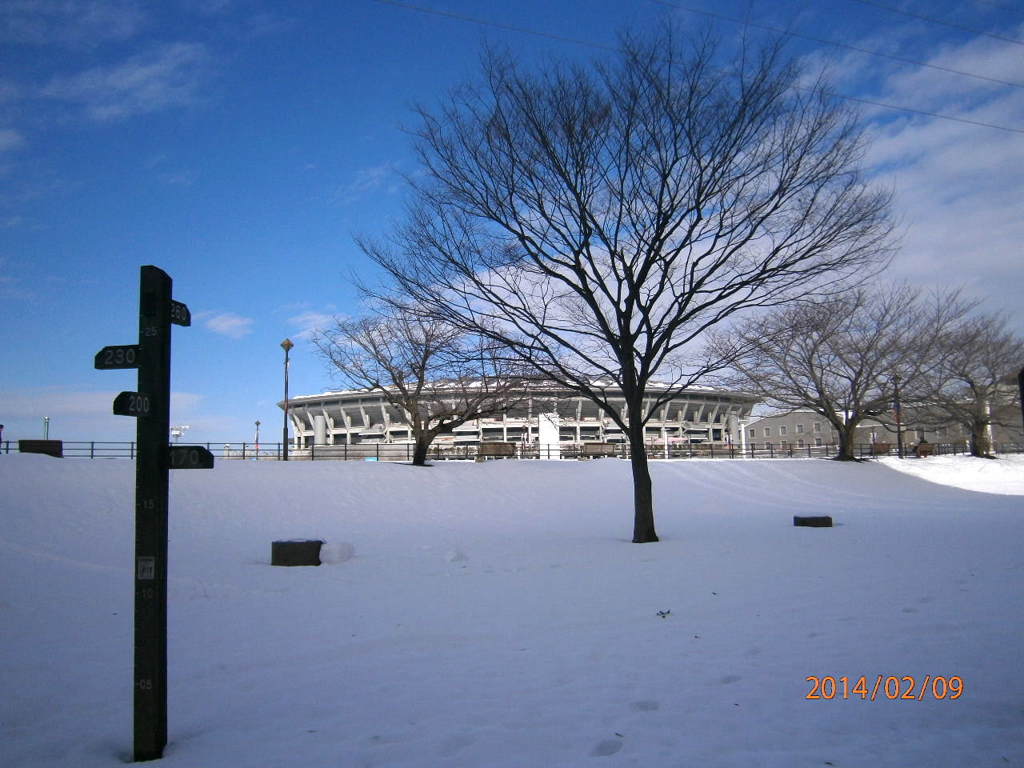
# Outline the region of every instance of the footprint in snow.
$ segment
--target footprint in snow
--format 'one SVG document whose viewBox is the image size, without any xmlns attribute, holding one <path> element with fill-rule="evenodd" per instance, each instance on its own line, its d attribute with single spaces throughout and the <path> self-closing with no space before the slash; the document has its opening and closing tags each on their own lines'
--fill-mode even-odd
<svg viewBox="0 0 1024 768">
<path fill-rule="evenodd" d="M 609 756 L 619 752 L 622 748 L 622 742 L 616 739 L 607 739 L 598 743 L 591 752 L 591 756 L 598 757 Z"/>
<path fill-rule="evenodd" d="M 454 734 L 443 740 L 440 746 L 440 755 L 447 757 L 451 757 L 461 750 L 475 743 L 476 739 L 472 736 L 468 734 Z"/>
<path fill-rule="evenodd" d="M 655 711 L 660 708 L 659 702 L 651 700 L 634 701 L 630 706 L 633 711 L 644 712 Z"/>
</svg>

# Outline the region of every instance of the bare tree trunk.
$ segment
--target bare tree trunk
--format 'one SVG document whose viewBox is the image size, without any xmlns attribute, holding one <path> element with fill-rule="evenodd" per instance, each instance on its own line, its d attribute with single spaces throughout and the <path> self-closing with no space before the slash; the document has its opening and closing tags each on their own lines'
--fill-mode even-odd
<svg viewBox="0 0 1024 768">
<path fill-rule="evenodd" d="M 633 543 L 646 543 L 660 541 L 655 530 L 652 485 L 645 445 L 643 438 L 643 427 L 632 430 L 629 436 L 634 492 L 634 526 Z"/>
<path fill-rule="evenodd" d="M 991 447 L 987 436 L 985 427 L 981 425 L 973 425 L 971 430 L 970 449 L 972 457 L 987 457 L 990 455 Z"/>
<path fill-rule="evenodd" d="M 856 432 L 855 428 L 849 428 L 845 427 L 841 429 L 837 429 L 839 440 L 839 453 L 835 458 L 839 461 L 851 461 L 856 459 L 856 455 L 855 438 Z"/>
<path fill-rule="evenodd" d="M 427 456 L 433 438 L 425 431 L 416 433 L 413 455 L 412 466 L 426 466 Z"/>
<path fill-rule="evenodd" d="M 426 462 L 429 448 L 435 436 L 432 430 L 428 429 L 424 423 L 413 417 L 410 424 L 413 435 L 414 444 L 412 466 L 426 466 Z"/>
</svg>

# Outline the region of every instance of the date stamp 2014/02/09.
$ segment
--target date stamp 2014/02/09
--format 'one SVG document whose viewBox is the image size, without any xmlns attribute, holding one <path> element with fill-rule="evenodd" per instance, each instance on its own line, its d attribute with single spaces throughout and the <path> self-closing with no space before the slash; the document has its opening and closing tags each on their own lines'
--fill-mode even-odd
<svg viewBox="0 0 1024 768">
<path fill-rule="evenodd" d="M 891 700 L 957 700 L 964 694 L 964 680 L 959 676 L 938 676 L 926 675 L 922 678 L 911 676 L 878 675 L 872 680 L 863 675 L 859 677 L 812 676 L 804 678 L 812 686 L 804 698 L 810 700 L 857 699 L 875 701 L 880 698 Z"/>
</svg>

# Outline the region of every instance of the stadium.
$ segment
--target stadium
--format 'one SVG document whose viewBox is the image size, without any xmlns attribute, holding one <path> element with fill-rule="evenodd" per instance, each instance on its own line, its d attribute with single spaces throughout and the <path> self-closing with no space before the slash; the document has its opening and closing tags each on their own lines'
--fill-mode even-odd
<svg viewBox="0 0 1024 768">
<path fill-rule="evenodd" d="M 626 442 L 620 428 L 593 402 L 557 385 L 532 383 L 509 394 L 515 405 L 496 417 L 471 421 L 436 439 L 434 449 L 441 450 L 498 442 L 515 445 L 523 449 L 542 446 L 571 449 L 590 444 L 613 444 Z M 382 393 L 363 389 L 296 396 L 288 399 L 288 413 L 294 450 L 336 446 L 354 447 L 405 446 L 412 444 L 412 433 L 404 411 L 389 404 Z M 659 408 L 646 427 L 646 440 L 653 448 L 697 444 L 739 445 L 742 437 L 740 421 L 747 418 L 757 401 L 754 396 L 738 392 L 696 387 L 682 390 Z M 625 415 L 625 399 L 613 388 L 607 390 L 611 402 Z M 651 385 L 648 391 L 654 396 L 665 391 L 665 386 Z"/>
</svg>

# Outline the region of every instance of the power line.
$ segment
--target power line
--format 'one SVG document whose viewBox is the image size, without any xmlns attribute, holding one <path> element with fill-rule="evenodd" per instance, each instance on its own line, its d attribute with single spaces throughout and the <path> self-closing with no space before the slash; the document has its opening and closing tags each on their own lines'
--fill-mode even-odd
<svg viewBox="0 0 1024 768">
<path fill-rule="evenodd" d="M 975 2 L 981 3 L 992 7 L 1004 10 L 1017 10 L 1011 6 L 1011 5 L 993 0 L 975 0 Z"/>
<path fill-rule="evenodd" d="M 1002 41 L 1024 46 L 1024 41 L 990 33 L 971 27 L 951 22 L 944 21 L 933 17 L 908 11 L 873 0 L 851 0 L 855 2 L 876 7 L 884 10 L 955 29 L 985 36 Z"/>
<path fill-rule="evenodd" d="M 872 100 L 835 93 L 830 94 L 837 98 L 858 103 L 925 116 L 1003 131 L 1013 133 L 1024 134 L 1024 129 L 1005 126 L 948 115 L 880 102 Z"/>
<path fill-rule="evenodd" d="M 974 2 L 979 3 L 997 8 L 1004 10 L 1015 10 L 1012 5 L 994 0 L 974 0 Z"/>
<path fill-rule="evenodd" d="M 389 5 L 407 10 L 509 31 L 552 39 L 604 50 L 615 51 L 616 47 L 591 41 L 563 36 L 528 28 L 504 24 L 479 18 L 417 5 L 399 0 L 371 0 L 379 4 Z M 833 97 L 843 100 L 919 115 L 1012 133 L 1024 134 L 1024 129 L 1006 126 L 917 109 L 831 92 Z"/>
<path fill-rule="evenodd" d="M 1024 88 L 1024 84 L 1000 79 L 912 59 L 876 51 L 837 41 L 812 36 L 743 19 L 739 19 L 715 12 L 684 6 L 665 0 L 649 0 L 653 3 L 688 12 L 756 28 L 778 34 L 808 40 L 816 43 L 838 47 L 873 56 L 889 59 L 895 61 L 995 83 L 1001 85 L 1019 88 Z"/>
<path fill-rule="evenodd" d="M 519 33 L 542 37 L 562 42 L 566 42 L 609 51 L 617 51 L 618 47 L 559 35 L 522 27 L 500 23 L 456 13 L 412 4 L 398 0 L 372 0 L 376 2 L 418 12 L 495 28 Z"/>
<path fill-rule="evenodd" d="M 995 0 L 973 0 L 976 2 L 1003 10 L 1015 11 L 1020 9 L 1008 3 L 998 2 Z"/>
</svg>

